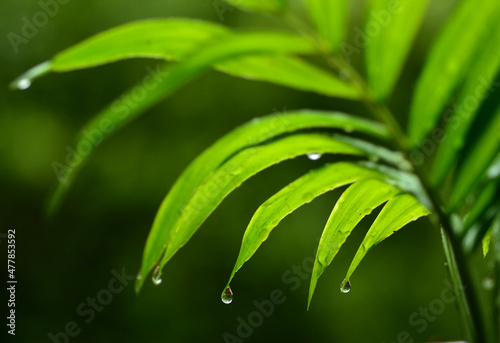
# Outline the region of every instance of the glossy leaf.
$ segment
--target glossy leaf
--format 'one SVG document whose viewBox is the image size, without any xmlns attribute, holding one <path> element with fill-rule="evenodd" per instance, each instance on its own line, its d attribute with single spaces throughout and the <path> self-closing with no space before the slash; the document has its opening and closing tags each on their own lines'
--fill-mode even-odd
<svg viewBox="0 0 500 343">
<path fill-rule="evenodd" d="M 275 137 L 288 133 L 300 130 L 319 128 L 333 128 L 361 132 L 383 139 L 388 139 L 388 132 L 381 125 L 374 122 L 350 116 L 340 113 L 313 111 L 304 110 L 280 115 L 272 115 L 254 120 L 234 130 L 219 140 L 206 150 L 188 166 L 172 187 L 170 191 L 163 201 L 147 241 L 144 253 L 141 273 L 146 275 L 158 262 L 170 233 L 181 214 L 179 209 L 184 209 L 189 200 L 193 197 L 200 185 L 226 161 L 244 149 L 255 146 Z"/>
<path fill-rule="evenodd" d="M 483 257 L 487 257 L 486 256 L 490 249 L 491 243 L 492 238 L 494 238 L 493 243 L 494 248 L 493 253 L 496 254 L 495 259 L 500 259 L 498 248 L 498 236 L 500 233 L 500 214 L 497 212 L 483 238 L 481 243 L 483 252 Z"/>
<path fill-rule="evenodd" d="M 35 67 L 14 81 L 13 86 L 18 87 L 20 80 L 31 80 L 50 71 L 63 72 L 92 67 L 131 58 L 153 58 L 171 61 L 183 61 L 196 50 L 208 45 L 211 40 L 236 35 L 228 29 L 212 23 L 186 19 L 162 19 L 160 20 L 149 20 L 131 23 L 120 26 L 91 37 L 76 45 L 58 54 L 50 61 Z M 344 82 L 326 71 L 296 57 L 273 54 L 268 55 L 256 54 L 248 56 L 242 56 L 221 62 L 212 67 L 234 76 L 255 80 L 266 81 L 307 91 L 311 91 L 330 96 L 343 97 L 351 99 L 359 99 L 359 93 L 352 85 Z M 302 38 L 289 35 L 283 35 L 290 40 L 290 52 L 310 53 L 314 51 L 313 46 L 307 44 Z"/>
<path fill-rule="evenodd" d="M 351 276 L 361 261 L 370 249 L 409 223 L 421 217 L 431 213 L 412 196 L 408 194 L 401 194 L 388 201 L 368 231 L 349 268 L 345 280 L 349 280 Z"/>
<path fill-rule="evenodd" d="M 304 0 L 309 15 L 318 33 L 328 50 L 338 51 L 346 33 L 347 22 L 348 18 L 349 2 L 348 0 Z"/>
<path fill-rule="evenodd" d="M 247 179 L 260 171 L 280 162 L 302 155 L 314 153 L 334 153 L 356 155 L 363 155 L 362 151 L 347 144 L 327 136 L 316 134 L 296 134 L 262 145 L 250 147 L 236 154 L 215 170 L 199 184 L 191 181 L 183 186 L 193 190 L 189 192 L 182 192 L 180 195 L 185 202 L 173 202 L 167 197 L 157 214 L 146 245 L 141 271 L 141 275 L 145 275 L 159 262 L 160 268 L 185 244 L 206 219 L 217 207 L 227 195 Z M 179 212 L 174 221 L 171 216 L 175 211 Z M 140 289 L 142 283 L 138 282 L 136 289 Z"/>
<path fill-rule="evenodd" d="M 365 140 L 359 139 L 344 135 L 335 134 L 334 137 L 347 143 L 360 149 L 364 151 L 369 155 L 371 160 L 381 160 L 390 164 L 396 167 L 407 171 L 412 169 L 411 165 L 405 158 L 403 154 L 399 152 L 393 151 L 382 146 L 371 143 Z M 373 166 L 379 166 L 381 165 L 375 164 Z"/>
<path fill-rule="evenodd" d="M 265 81 L 305 91 L 311 91 L 328 96 L 349 99 L 360 99 L 360 92 L 351 84 L 343 81 L 325 70 L 319 68 L 297 57 L 282 55 L 258 55 L 254 56 L 246 56 L 224 62 L 215 66 L 215 69 L 233 76 L 254 80 Z"/>
<path fill-rule="evenodd" d="M 50 60 L 32 68 L 11 83 L 11 87 L 16 88 L 20 80 L 32 80 L 51 71 L 58 72 L 64 72 L 92 67 L 131 58 L 153 58 L 174 61 L 184 60 L 204 48 L 208 48 L 213 45 L 220 47 L 220 41 L 235 39 L 239 35 L 222 26 L 208 22 L 186 19 L 156 19 L 125 24 L 93 36 L 59 53 Z M 315 51 L 314 46 L 304 38 L 291 34 L 276 32 L 268 32 L 267 34 L 276 39 L 277 49 L 256 50 L 254 54 L 260 54 L 264 52 L 277 53 L 311 53 Z M 256 56 L 253 56 L 255 66 Z"/>
<path fill-rule="evenodd" d="M 367 168 L 362 167 L 356 164 L 345 162 L 341 162 L 329 165 L 316 170 L 311 171 L 287 186 L 270 198 L 259 207 L 253 216 L 245 232 L 239 254 L 227 285 L 228 286 L 235 274 L 243 265 L 247 261 L 252 257 L 262 243 L 266 240 L 273 229 L 288 215 L 293 212 L 301 206 L 313 200 L 317 197 L 325 193 L 334 189 L 356 181 L 368 178 L 384 178 L 383 174 Z M 376 184 L 383 184 L 381 181 Z"/>
<path fill-rule="evenodd" d="M 427 194 L 423 186 L 418 177 L 414 174 L 403 170 L 397 169 L 381 164 L 370 161 L 361 161 L 359 163 L 368 168 L 376 170 L 383 173 L 389 177 L 386 181 L 410 194 L 414 196 L 418 199 L 421 204 L 430 209 L 433 209 L 432 203 Z"/>
<path fill-rule="evenodd" d="M 460 2 L 435 43 L 426 62 L 421 76 L 418 81 L 415 93 L 413 97 L 410 114 L 409 129 L 410 137 L 413 144 L 420 144 L 423 140 L 434 128 L 440 117 L 443 110 L 450 100 L 451 96 L 466 74 L 468 69 L 479 51 L 483 50 L 487 42 L 486 38 L 492 27 L 496 27 L 498 19 L 497 10 L 500 5 L 497 0 L 486 0 L 481 2 L 481 6 L 477 6 L 477 1 L 471 0 L 465 0 Z"/>
<path fill-rule="evenodd" d="M 213 39 L 226 37 L 231 31 L 220 25 L 203 21 L 187 19 L 171 19 L 155 19 L 128 23 L 103 32 L 87 39 L 78 44 L 59 53 L 52 59 L 52 69 L 57 72 L 62 72 L 91 67 L 131 58 L 154 58 L 172 61 L 177 61 L 185 58 Z"/>
<path fill-rule="evenodd" d="M 413 43 L 429 3 L 429 0 L 398 2 L 391 0 L 371 0 L 367 9 L 367 14 L 366 23 L 377 23 L 380 28 L 378 34 L 371 37 L 370 42 L 366 47 L 366 64 L 368 80 L 370 86 L 377 100 L 384 101 L 390 96 L 400 74 Z"/>
<path fill-rule="evenodd" d="M 500 178 L 489 182 L 478 192 L 477 197 L 473 205 L 470 210 L 467 214 L 464 220 L 464 227 L 466 230 L 479 220 L 482 216 L 488 209 L 498 197 L 500 189 Z"/>
<path fill-rule="evenodd" d="M 401 190 L 384 182 L 374 179 L 368 179 L 356 183 L 350 186 L 342 195 L 337 202 L 327 222 L 322 234 L 317 251 L 312 273 L 309 291 L 308 302 L 308 309 L 318 280 L 324 271 L 330 264 L 352 231 L 363 218 L 368 215 L 376 208 L 401 192 Z"/>
<path fill-rule="evenodd" d="M 483 258 L 484 256 L 485 258 L 489 251 L 491 239 L 491 227 L 487 232 L 485 236 L 483 237 L 482 242 Z"/>
<path fill-rule="evenodd" d="M 208 22 L 188 19 L 155 19 L 133 22 L 118 26 L 88 38 L 77 44 L 56 54 L 53 58 L 30 69 L 11 83 L 13 89 L 19 88 L 19 82 L 25 80 L 31 81 L 50 72 L 65 72 L 93 67 L 131 58 L 151 58 L 175 61 L 185 58 L 212 39 L 230 35 L 230 30 L 222 26 Z"/>
<path fill-rule="evenodd" d="M 487 170 L 498 154 L 500 150 L 500 106 L 485 128 L 475 140 L 469 144 L 468 150 L 463 159 L 455 180 L 455 184 L 450 198 L 449 207 L 454 210 L 461 204 L 470 192 L 474 191 L 474 189 L 483 179 Z"/>
<path fill-rule="evenodd" d="M 446 126 L 443 138 L 439 140 L 439 143 L 431 174 L 431 183 L 437 187 L 442 184 L 446 176 L 450 174 L 451 169 L 457 159 L 462 149 L 466 144 L 467 135 L 481 104 L 484 99 L 494 95 L 494 92 L 498 91 L 498 83 L 494 82 L 496 76 L 500 70 L 500 30 L 495 26 L 489 35 L 485 44 L 488 48 L 483 49 L 479 52 L 479 56 L 473 61 L 464 85 L 455 102 L 456 104 L 445 115 Z M 497 16 L 500 17 L 500 9 Z"/>
<path fill-rule="evenodd" d="M 141 97 L 134 97 L 135 86 L 118 100 L 102 111 L 83 128 L 75 146 L 88 143 L 87 132 L 97 132 L 101 138 L 100 142 L 148 109 L 214 65 L 233 58 L 260 53 L 275 53 L 298 52 L 310 49 L 310 44 L 292 35 L 269 33 L 248 33 L 235 36 L 233 35 L 221 38 L 209 46 L 194 54 L 183 63 L 176 64 L 157 71 L 151 78 L 155 80 L 154 87 L 148 84 L 147 87 L 142 83 L 137 86 L 142 89 L 146 88 L 147 92 Z M 91 155 L 92 150 L 80 159 L 73 159 L 71 165 L 59 167 L 59 184 L 49 202 L 49 212 L 53 212 L 68 189 L 78 171 Z"/>
</svg>

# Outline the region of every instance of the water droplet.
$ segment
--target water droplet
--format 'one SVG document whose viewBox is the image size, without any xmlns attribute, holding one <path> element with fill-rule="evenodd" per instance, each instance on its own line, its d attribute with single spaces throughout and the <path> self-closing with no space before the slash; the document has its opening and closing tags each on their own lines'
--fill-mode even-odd
<svg viewBox="0 0 500 343">
<path fill-rule="evenodd" d="M 142 275 L 140 273 L 136 276 L 136 280 L 141 280 L 142 279 Z"/>
<path fill-rule="evenodd" d="M 153 283 L 156 285 L 162 284 L 160 283 L 162 282 L 161 275 L 161 267 L 159 263 L 155 268 L 153 272 L 152 279 Z"/>
<path fill-rule="evenodd" d="M 341 285 L 340 289 L 342 293 L 348 293 L 351 289 L 351 284 L 349 280 L 344 280 Z"/>
<path fill-rule="evenodd" d="M 21 79 L 17 82 L 16 87 L 21 90 L 25 90 L 29 88 L 31 85 L 31 81 L 28 79 L 25 78 Z"/>
<path fill-rule="evenodd" d="M 322 156 L 322 154 L 320 153 L 311 153 L 307 155 L 308 158 L 313 161 L 319 160 Z"/>
<path fill-rule="evenodd" d="M 233 293 L 229 285 L 224 291 L 221 296 L 221 299 L 224 304 L 230 304 L 233 300 Z"/>
</svg>

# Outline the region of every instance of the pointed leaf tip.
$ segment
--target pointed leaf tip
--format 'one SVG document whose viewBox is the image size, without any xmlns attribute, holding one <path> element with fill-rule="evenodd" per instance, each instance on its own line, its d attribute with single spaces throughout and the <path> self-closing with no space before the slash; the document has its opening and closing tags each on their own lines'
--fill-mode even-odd
<svg viewBox="0 0 500 343">
<path fill-rule="evenodd" d="M 318 247 L 312 273 L 309 291 L 309 304 L 312 298 L 317 282 L 319 278 L 332 261 L 352 231 L 363 218 L 371 213 L 371 211 L 402 192 L 399 188 L 388 184 L 375 178 L 372 178 L 359 181 L 351 185 L 342 195 L 337 202 L 324 228 Z"/>
<path fill-rule="evenodd" d="M 346 162 L 339 162 L 334 164 L 326 165 L 320 168 L 313 170 L 299 178 L 287 186 L 270 198 L 258 208 L 251 220 L 245 232 L 238 257 L 229 280 L 230 283 L 235 274 L 243 265 L 247 261 L 253 256 L 263 242 L 267 239 L 269 235 L 280 222 L 285 217 L 303 205 L 311 201 L 317 197 L 327 192 L 362 179 L 382 177 L 382 174 L 376 171 L 359 166 L 358 164 Z"/>
<path fill-rule="evenodd" d="M 429 214 L 431 212 L 418 202 L 416 198 L 409 194 L 404 193 L 394 197 L 387 202 L 367 233 L 356 254 L 352 261 L 347 273 L 345 279 L 349 280 L 354 271 L 370 249 L 402 228 L 409 223 Z"/>
<path fill-rule="evenodd" d="M 9 84 L 9 88 L 13 90 L 24 90 L 30 87 L 33 81 L 38 78 L 49 73 L 52 69 L 52 65 L 50 61 L 46 61 L 31 68 L 27 71 L 18 77 Z"/>
</svg>

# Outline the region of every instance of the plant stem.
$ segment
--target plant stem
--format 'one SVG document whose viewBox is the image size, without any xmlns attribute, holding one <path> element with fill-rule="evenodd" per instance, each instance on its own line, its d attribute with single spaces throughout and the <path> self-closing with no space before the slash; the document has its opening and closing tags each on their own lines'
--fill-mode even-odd
<svg viewBox="0 0 500 343">
<path fill-rule="evenodd" d="M 347 72 L 347 76 L 361 92 L 365 103 L 375 118 L 386 124 L 393 136 L 396 147 L 399 151 L 403 153 L 413 168 L 415 175 L 418 177 L 427 196 L 431 202 L 434 212 L 440 221 L 433 221 L 439 230 L 442 228 L 448 239 L 451 254 L 447 254 L 448 262 L 449 266 L 455 265 L 457 268 L 449 268 L 453 278 L 459 281 L 466 300 L 466 304 L 460 305 L 463 317 L 467 318 L 473 330 L 472 335 L 476 337 L 470 337 L 472 342 L 486 342 L 484 327 L 478 299 L 474 290 L 474 285 L 467 264 L 464 252 L 459 241 L 454 233 L 451 223 L 447 215 L 441 207 L 436 194 L 427 181 L 423 170 L 408 158 L 409 154 L 406 135 L 388 108 L 384 105 L 377 103 L 372 95 L 370 90 L 354 68 L 343 59 L 343 58 L 331 58 L 332 63 L 337 66 L 341 72 Z"/>
<path fill-rule="evenodd" d="M 469 319 L 471 316 L 469 307 L 467 304 L 467 300 L 464 293 L 459 275 L 457 262 L 452 250 L 452 246 L 449 237 L 443 229 L 441 229 L 442 240 L 443 248 L 447 262 L 447 269 L 455 291 L 456 299 L 458 305 L 457 306 L 463 322 L 464 327 L 464 331 L 466 335 L 469 339 L 475 338 L 474 329 L 470 320 Z"/>
<path fill-rule="evenodd" d="M 445 251 L 451 277 L 459 287 L 456 292 L 463 291 L 464 301 L 459 301 L 459 310 L 467 324 L 470 343 L 474 342 L 481 343 L 487 342 L 479 304 L 465 256 L 460 241 L 455 235 L 450 221 L 447 214 L 441 207 L 438 196 L 430 186 L 421 167 L 417 166 L 408 157 L 410 153 L 407 136 L 387 106 L 376 101 L 365 81 L 358 73 L 356 69 L 341 56 L 334 56 L 328 51 L 314 32 L 292 13 L 287 13 L 284 17 L 285 21 L 293 28 L 313 42 L 318 50 L 333 67 L 347 78 L 360 92 L 363 101 L 370 111 L 374 118 L 385 124 L 394 138 L 395 148 L 401 152 L 411 165 L 414 173 L 418 178 L 426 195 L 431 203 L 433 211 L 438 220 L 431 220 L 437 229 L 441 231 L 446 242 Z"/>
</svg>

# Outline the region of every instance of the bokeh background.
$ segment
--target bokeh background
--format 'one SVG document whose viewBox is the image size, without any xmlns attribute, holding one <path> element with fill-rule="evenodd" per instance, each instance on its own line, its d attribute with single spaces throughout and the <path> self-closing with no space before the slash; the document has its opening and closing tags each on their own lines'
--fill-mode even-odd
<svg viewBox="0 0 500 343">
<path fill-rule="evenodd" d="M 399 333 L 406 330 L 415 342 L 459 339 L 460 331 L 455 307 L 452 303 L 421 332 L 408 321 L 410 316 L 440 297 L 447 277 L 438 233 L 425 218 L 410 225 L 374 249 L 363 262 L 352 279 L 352 292 L 341 295 L 339 286 L 350 262 L 374 217 L 370 216 L 355 230 L 330 267 L 320 279 L 310 311 L 306 311 L 309 277 L 293 284 L 282 281 L 293 267 L 314 256 L 321 231 L 340 192 L 324 195 L 285 219 L 253 258 L 238 274 L 232 285 L 236 298 L 230 306 L 221 303 L 220 295 L 237 255 L 244 229 L 258 205 L 292 180 L 326 160 L 310 161 L 305 157 L 284 163 L 259 174 L 233 193 L 164 269 L 163 283 L 159 286 L 147 283 L 140 296 L 136 296 L 131 282 L 88 323 L 76 311 L 79 305 L 108 287 L 114 270 L 135 276 L 140 265 L 143 247 L 158 206 L 178 175 L 204 148 L 235 127 L 257 116 L 303 108 L 334 109 L 363 115 L 366 110 L 355 103 L 295 91 L 272 85 L 237 79 L 215 72 L 210 72 L 177 92 L 101 145 L 81 173 L 58 215 L 51 221 L 44 220 L 42 215 L 45 199 L 58 180 L 51 165 L 54 161 L 63 163 L 74 136 L 91 117 L 145 75 L 147 66 L 155 68 L 160 62 L 152 60 L 132 60 L 66 74 L 51 74 L 37 81 L 27 91 L 9 91 L 7 83 L 32 66 L 49 58 L 59 51 L 105 29 L 134 20 L 173 16 L 199 18 L 245 29 L 281 26 L 272 18 L 226 10 L 223 19 L 219 16 L 212 0 L 162 1 L 73 0 L 61 5 L 57 14 L 16 52 L 7 38 L 9 31 L 20 35 L 24 16 L 30 20 L 41 8 L 37 1 L 2 1 L 0 15 L 1 38 L 0 43 L 0 220 L 1 234 L 16 228 L 17 324 L 15 337 L 8 336 L 9 341 L 30 342 L 50 342 L 48 334 L 62 332 L 68 322 L 76 322 L 80 332 L 68 342 L 224 342 L 224 332 L 237 336 L 238 316 L 246 322 L 256 308 L 253 302 L 267 300 L 274 289 L 280 289 L 286 298 L 243 342 L 397 342 Z M 433 3 L 391 104 L 404 122 L 413 85 L 427 50 L 455 1 L 445 0 Z M 349 28 L 361 27 L 363 1 L 353 1 Z M 2 292 L 1 317 L 7 317 L 7 294 Z M 0 239 L 2 261 L 6 259 L 6 240 Z"/>
</svg>

